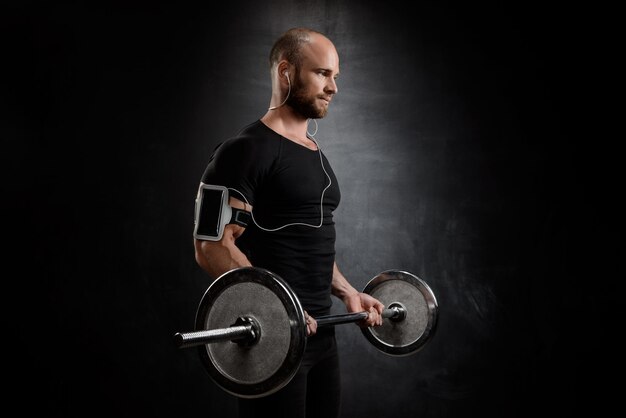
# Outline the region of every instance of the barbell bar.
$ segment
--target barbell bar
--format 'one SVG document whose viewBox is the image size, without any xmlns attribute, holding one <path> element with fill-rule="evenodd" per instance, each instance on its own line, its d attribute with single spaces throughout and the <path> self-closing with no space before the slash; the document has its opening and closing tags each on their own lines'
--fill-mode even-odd
<svg viewBox="0 0 626 418">
<path fill-rule="evenodd" d="M 276 392 L 288 383 L 296 373 L 302 359 L 306 345 L 306 324 L 304 311 L 296 295 L 285 280 L 272 272 L 258 267 L 241 267 L 223 274 L 210 285 L 204 294 L 196 312 L 195 331 L 175 334 L 173 339 L 179 348 L 197 347 L 202 362 L 213 381 L 225 391 L 242 398 L 258 398 Z M 386 270 L 369 281 L 363 291 L 381 301 L 386 307 L 381 315 L 386 319 L 381 326 L 360 328 L 367 340 L 383 353 L 395 356 L 407 356 L 419 351 L 432 337 L 436 328 L 438 313 L 438 306 L 434 293 L 424 281 L 410 273 L 398 270 Z M 368 312 L 351 313 L 321 316 L 316 318 L 318 327 L 357 322 L 367 318 Z"/>
<path fill-rule="evenodd" d="M 236 342 L 250 346 L 254 344 L 259 340 L 261 329 L 257 322 L 252 318 L 247 317 L 242 319 L 240 316 L 234 324 L 226 328 L 190 332 L 186 333 L 176 333 L 174 336 L 176 344 L 179 348 L 185 348 L 222 341 L 229 341 Z M 368 318 L 369 314 L 367 311 L 352 313 L 327 315 L 316 318 L 317 325 L 320 327 L 357 322 Z M 402 306 L 398 303 L 394 303 L 382 311 L 381 316 L 390 320 L 401 321 L 406 317 L 406 312 Z"/>
</svg>

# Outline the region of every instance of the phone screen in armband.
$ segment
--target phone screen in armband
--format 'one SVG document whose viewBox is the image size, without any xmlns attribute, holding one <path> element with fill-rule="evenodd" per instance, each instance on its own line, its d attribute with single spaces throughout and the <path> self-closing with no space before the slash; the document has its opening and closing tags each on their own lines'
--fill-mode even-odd
<svg viewBox="0 0 626 418">
<path fill-rule="evenodd" d="M 229 222 L 232 214 L 232 210 L 228 202 L 229 195 L 226 187 L 201 183 L 198 192 L 195 203 L 194 224 L 194 238 L 202 240 L 219 241 L 222 237 L 225 225 Z"/>
</svg>

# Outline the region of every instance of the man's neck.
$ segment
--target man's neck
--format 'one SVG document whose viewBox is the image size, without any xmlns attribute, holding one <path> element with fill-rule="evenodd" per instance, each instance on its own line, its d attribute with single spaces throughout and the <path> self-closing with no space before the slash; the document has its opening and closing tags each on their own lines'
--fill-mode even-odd
<svg viewBox="0 0 626 418">
<path fill-rule="evenodd" d="M 260 120 L 271 129 L 287 139 L 313 150 L 317 150 L 316 144 L 307 135 L 308 120 L 300 117 L 296 117 L 293 113 L 287 109 L 280 109 L 269 110 Z"/>
</svg>

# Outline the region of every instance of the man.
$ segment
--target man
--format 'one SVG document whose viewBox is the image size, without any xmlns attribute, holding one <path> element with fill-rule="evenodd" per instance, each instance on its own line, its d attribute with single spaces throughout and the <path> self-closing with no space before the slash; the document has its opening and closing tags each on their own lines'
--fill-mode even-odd
<svg viewBox="0 0 626 418">
<path fill-rule="evenodd" d="M 329 418 L 338 416 L 340 404 L 340 383 L 338 355 L 333 326 L 317 329 L 316 316 L 329 314 L 332 303 L 331 294 L 344 302 L 348 312 L 368 311 L 370 315 L 359 326 L 381 326 L 383 303 L 355 289 L 340 271 L 335 260 L 335 232 L 333 213 L 341 198 L 337 180 L 328 161 L 307 129 L 309 119 L 323 118 L 327 114 L 332 98 L 338 92 L 336 81 L 339 74 L 339 57 L 333 43 L 321 33 L 307 28 L 295 28 L 287 31 L 275 43 L 270 52 L 272 94 L 268 110 L 262 118 L 245 127 L 238 135 L 223 142 L 215 150 L 203 175 L 202 183 L 228 187 L 230 207 L 251 213 L 248 227 L 234 223 L 226 225 L 219 241 L 195 239 L 195 255 L 198 263 L 213 279 L 236 267 L 253 266 L 265 268 L 287 281 L 305 309 L 307 326 L 307 348 L 298 372 L 288 384 L 277 392 L 263 398 L 238 400 L 240 417 L 262 416 L 317 417 Z"/>
</svg>

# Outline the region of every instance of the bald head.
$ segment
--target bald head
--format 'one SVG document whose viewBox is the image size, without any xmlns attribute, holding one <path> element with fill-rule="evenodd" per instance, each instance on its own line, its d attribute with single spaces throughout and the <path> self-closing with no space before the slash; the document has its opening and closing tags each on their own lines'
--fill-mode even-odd
<svg viewBox="0 0 626 418">
<path fill-rule="evenodd" d="M 306 28 L 292 28 L 279 37 L 274 44 L 271 50 L 269 59 L 270 63 L 270 67 L 275 67 L 282 59 L 297 67 L 301 66 L 303 57 L 302 52 L 304 48 L 315 42 L 321 42 L 332 46 L 332 42 L 320 32 Z"/>
</svg>

